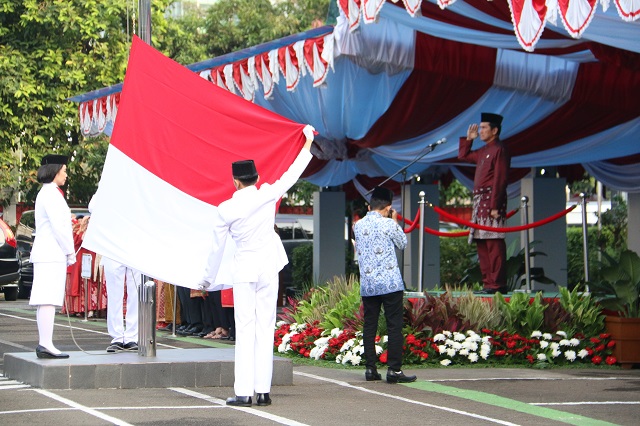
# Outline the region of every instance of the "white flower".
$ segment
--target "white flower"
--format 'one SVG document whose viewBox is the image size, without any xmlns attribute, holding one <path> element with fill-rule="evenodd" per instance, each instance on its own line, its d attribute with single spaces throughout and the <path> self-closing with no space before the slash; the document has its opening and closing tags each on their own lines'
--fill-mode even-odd
<svg viewBox="0 0 640 426">
<path fill-rule="evenodd" d="M 445 345 L 450 346 L 452 346 L 456 343 L 452 340 L 450 339 L 446 339 L 448 340 L 445 340 Z"/>
<path fill-rule="evenodd" d="M 446 366 L 450 365 L 452 361 L 448 359 L 443 359 L 445 360 L 441 360 L 440 363 L 441 365 Z"/>
<path fill-rule="evenodd" d="M 553 336 L 549 333 L 545 333 L 541 336 L 546 340 L 551 340 Z"/>
<path fill-rule="evenodd" d="M 342 330 L 336 327 L 337 328 L 332 329 L 330 335 L 330 336 L 335 338 L 340 336 L 343 332 Z"/>
<path fill-rule="evenodd" d="M 318 347 L 323 346 L 328 346 L 328 343 L 330 339 L 329 337 L 322 337 L 314 341 L 314 345 Z"/>
<path fill-rule="evenodd" d="M 340 354 L 336 356 L 336 363 L 341 364 L 342 362 L 343 355 Z"/>
<path fill-rule="evenodd" d="M 541 337 L 542 335 L 543 334 L 539 331 L 534 331 L 533 333 L 532 331 L 531 338 Z"/>
<path fill-rule="evenodd" d="M 566 339 L 562 339 L 561 341 L 560 339 L 559 345 L 562 346 L 570 346 L 570 341 Z"/>
<path fill-rule="evenodd" d="M 286 343 L 283 341 L 278 347 L 278 351 L 279 353 L 283 353 L 287 352 L 290 348 L 290 345 Z"/>
<path fill-rule="evenodd" d="M 468 330 L 467 333 L 468 336 L 477 336 L 477 333 L 476 332 L 472 330 Z"/>
<path fill-rule="evenodd" d="M 341 349 L 340 347 L 340 352 L 345 352 L 347 351 L 353 346 L 354 342 L 355 339 L 351 338 L 353 339 L 350 339 L 342 345 Z"/>
<path fill-rule="evenodd" d="M 569 341 L 570 346 L 578 346 L 580 344 L 580 340 L 576 338 L 573 338 L 569 340 Z"/>
<path fill-rule="evenodd" d="M 359 365 L 361 361 L 361 357 L 357 355 L 355 355 L 351 357 L 351 364 L 355 366 L 355 365 Z"/>
<path fill-rule="evenodd" d="M 474 341 L 468 340 L 464 342 L 463 341 L 462 347 L 470 351 L 476 351 L 478 348 L 478 344 Z"/>
<path fill-rule="evenodd" d="M 342 364 L 344 365 L 350 362 L 352 358 L 352 356 L 351 352 L 346 352 L 343 357 L 342 360 Z"/>
<path fill-rule="evenodd" d="M 576 355 L 575 351 L 570 351 L 572 350 L 564 352 L 564 355 L 566 359 L 572 362 L 576 359 Z"/>
<path fill-rule="evenodd" d="M 540 340 L 540 347 L 543 349 L 547 348 L 549 345 L 550 344 L 546 341 L 542 340 L 541 342 Z"/>
<path fill-rule="evenodd" d="M 292 331 L 299 332 L 304 330 L 307 328 L 307 324 L 305 323 L 301 324 L 297 324 L 295 323 L 290 326 L 290 330 Z"/>
<path fill-rule="evenodd" d="M 581 358 L 584 358 L 589 354 L 587 350 L 585 349 L 583 349 L 579 351 L 577 355 Z"/>
<path fill-rule="evenodd" d="M 554 357 L 552 358 L 556 358 L 562 354 L 563 353 L 559 350 L 557 349 L 553 349 L 555 350 L 552 350 L 552 354 L 550 354 Z"/>
<path fill-rule="evenodd" d="M 489 356 L 491 350 L 491 346 L 489 345 L 484 344 L 481 346 L 480 353 L 480 357 L 486 360 Z"/>
<path fill-rule="evenodd" d="M 549 346 L 551 349 L 555 351 L 558 350 L 559 346 L 560 345 L 556 342 L 552 342 Z"/>
<path fill-rule="evenodd" d="M 443 331 L 443 334 L 448 337 L 449 337 L 453 334 L 449 331 Z"/>
<path fill-rule="evenodd" d="M 446 338 L 443 333 L 438 333 L 433 337 L 433 341 L 435 342 L 442 341 L 446 340 Z"/>
<path fill-rule="evenodd" d="M 566 338 L 567 336 L 566 332 L 562 331 L 557 331 L 556 334 Z"/>
<path fill-rule="evenodd" d="M 283 336 L 282 341 L 284 343 L 288 343 L 290 340 L 292 335 L 299 334 L 297 333 L 287 333 L 287 334 Z"/>
<path fill-rule="evenodd" d="M 469 355 L 469 350 L 464 348 L 459 351 L 459 355 L 465 356 Z"/>
<path fill-rule="evenodd" d="M 382 343 L 387 343 L 388 341 L 388 335 L 386 335 L 381 338 Z"/>
<path fill-rule="evenodd" d="M 475 353 L 470 353 L 468 356 L 469 361 L 473 363 L 477 362 L 479 358 L 477 354 Z"/>
<path fill-rule="evenodd" d="M 482 338 L 482 342 L 485 343 L 490 343 L 491 337 L 489 336 L 483 336 Z"/>
<path fill-rule="evenodd" d="M 447 349 L 446 345 L 439 345 L 438 348 L 438 352 L 441 354 L 446 352 L 447 350 Z"/>
<path fill-rule="evenodd" d="M 464 341 L 465 339 L 465 338 L 464 334 L 458 332 L 454 332 L 456 333 L 453 333 L 453 338 L 454 340 L 459 342 L 460 341 Z"/>
<path fill-rule="evenodd" d="M 450 357 L 454 357 L 456 354 L 456 350 L 452 348 L 450 348 L 446 350 L 447 355 Z"/>
<path fill-rule="evenodd" d="M 379 355 L 384 351 L 383 347 L 379 345 L 375 345 L 376 354 Z"/>
<path fill-rule="evenodd" d="M 462 344 L 459 342 L 453 342 L 453 344 L 451 346 L 456 350 L 460 350 L 462 348 Z"/>
<path fill-rule="evenodd" d="M 352 349 L 352 351 L 353 353 L 358 354 L 364 354 L 364 347 L 360 345 L 356 346 Z"/>
<path fill-rule="evenodd" d="M 541 361 L 545 361 L 546 359 L 546 355 L 542 353 L 540 353 L 537 355 L 537 359 Z"/>
<path fill-rule="evenodd" d="M 326 351 L 327 347 L 321 347 L 315 346 L 310 352 L 309 358 L 313 358 L 314 359 L 319 360 L 324 353 Z"/>
<path fill-rule="evenodd" d="M 280 328 L 282 326 L 286 324 L 286 321 L 281 320 L 277 322 L 276 323 L 276 328 Z"/>
</svg>

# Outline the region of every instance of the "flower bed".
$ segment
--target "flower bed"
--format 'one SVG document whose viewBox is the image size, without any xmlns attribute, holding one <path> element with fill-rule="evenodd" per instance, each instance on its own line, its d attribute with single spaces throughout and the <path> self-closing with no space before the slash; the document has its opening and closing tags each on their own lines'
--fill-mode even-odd
<svg viewBox="0 0 640 426">
<path fill-rule="evenodd" d="M 506 332 L 483 329 L 478 334 L 474 331 L 458 332 L 443 331 L 431 337 L 418 338 L 413 334 L 406 334 L 405 339 L 403 365 L 439 364 L 443 366 L 456 365 L 483 364 L 564 365 L 576 364 L 613 365 L 618 361 L 611 354 L 615 343 L 608 334 L 602 333 L 598 336 L 588 337 L 578 334 L 569 336 L 561 330 L 553 334 L 535 331 L 528 337 Z M 275 336 L 275 349 L 278 353 L 351 365 L 361 365 L 364 351 L 361 332 L 337 329 L 325 330 L 318 327 L 319 322 L 308 324 L 289 324 L 281 321 L 277 325 Z M 387 364 L 387 336 L 377 336 L 376 341 L 376 350 L 380 364 Z"/>
</svg>

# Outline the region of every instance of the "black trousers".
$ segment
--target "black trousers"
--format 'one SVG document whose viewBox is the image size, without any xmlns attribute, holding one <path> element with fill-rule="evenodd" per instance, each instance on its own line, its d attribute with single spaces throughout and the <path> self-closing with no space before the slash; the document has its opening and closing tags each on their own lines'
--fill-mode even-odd
<svg viewBox="0 0 640 426">
<path fill-rule="evenodd" d="M 375 350 L 375 339 L 377 332 L 378 319 L 380 314 L 381 307 L 384 307 L 384 312 L 387 328 L 388 339 L 387 348 L 387 363 L 389 368 L 395 371 L 401 370 L 402 363 L 403 345 L 402 326 L 403 328 L 403 301 L 404 291 L 395 292 L 383 295 L 362 297 L 364 313 L 363 341 L 367 368 L 376 368 L 377 356 Z"/>
</svg>

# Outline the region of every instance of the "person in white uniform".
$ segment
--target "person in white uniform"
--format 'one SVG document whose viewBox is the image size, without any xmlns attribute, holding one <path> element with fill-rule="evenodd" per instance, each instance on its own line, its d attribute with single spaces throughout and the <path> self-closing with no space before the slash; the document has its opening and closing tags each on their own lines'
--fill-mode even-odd
<svg viewBox="0 0 640 426">
<path fill-rule="evenodd" d="M 35 219 L 37 236 L 34 240 L 29 260 L 33 263 L 34 276 L 29 304 L 37 307 L 36 315 L 39 338 L 36 354 L 38 358 L 68 358 L 69 355 L 58 350 L 53 343 L 53 333 L 56 308 L 63 305 L 66 279 L 68 266 L 76 262 L 72 230 L 71 213 L 61 189 L 67 178 L 67 156 L 50 154 L 44 157 L 37 172 L 37 181 L 43 184 L 36 198 L 35 207 Z"/>
<path fill-rule="evenodd" d="M 233 181 L 237 190 L 232 198 L 221 203 L 214 218 L 215 226 L 213 246 L 201 287 L 207 288 L 214 283 L 220 266 L 227 236 L 232 237 L 236 245 L 233 269 L 234 316 L 236 328 L 234 397 L 228 398 L 225 404 L 235 406 L 251 406 L 254 391 L 257 395 L 257 406 L 271 405 L 270 391 L 273 368 L 273 350 L 278 290 L 279 286 L 278 273 L 289 262 L 280 239 L 274 230 L 276 203 L 296 182 L 312 158 L 310 147 L 314 138 L 314 127 L 306 126 L 304 132 L 306 143 L 294 162 L 278 181 L 270 185 L 265 183 L 259 189 L 254 185 L 260 180 L 253 160 L 239 161 L 232 164 Z"/>
<path fill-rule="evenodd" d="M 141 273 L 109 258 L 103 257 L 102 261 L 107 291 L 107 324 L 109 334 L 112 338 L 111 344 L 107 347 L 107 352 L 114 353 L 125 350 L 132 351 L 138 351 L 138 292 L 137 288 L 141 282 Z M 123 309 L 125 286 L 127 291 L 126 312 L 123 316 Z"/>
</svg>

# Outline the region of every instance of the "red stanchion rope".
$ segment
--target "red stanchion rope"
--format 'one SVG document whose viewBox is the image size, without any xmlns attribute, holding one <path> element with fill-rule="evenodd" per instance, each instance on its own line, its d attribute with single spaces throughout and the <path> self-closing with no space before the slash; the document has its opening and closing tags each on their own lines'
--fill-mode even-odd
<svg viewBox="0 0 640 426">
<path fill-rule="evenodd" d="M 454 232 L 443 232 L 434 230 L 427 227 L 423 227 L 425 233 L 441 237 L 463 237 L 468 235 L 470 231 Z M 402 215 L 398 214 L 398 218 L 406 224 L 411 226 L 402 230 L 407 234 L 411 232 L 419 226 L 420 211 L 419 209 L 413 222 L 410 220 L 403 217 Z"/>
<path fill-rule="evenodd" d="M 559 218 L 564 216 L 577 207 L 577 204 L 570 207 L 547 218 L 524 225 L 512 227 L 506 227 L 502 228 L 490 227 L 466 221 L 448 213 L 436 206 L 430 204 L 428 205 L 434 209 L 434 211 L 453 222 L 476 229 L 491 231 L 499 230 L 501 232 L 516 232 L 529 229 L 547 224 L 558 219 Z"/>
</svg>

